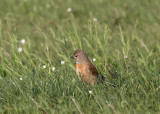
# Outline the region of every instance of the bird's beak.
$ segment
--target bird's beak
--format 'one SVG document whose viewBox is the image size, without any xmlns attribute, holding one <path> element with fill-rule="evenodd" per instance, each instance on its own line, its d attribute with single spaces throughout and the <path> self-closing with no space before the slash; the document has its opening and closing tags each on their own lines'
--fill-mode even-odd
<svg viewBox="0 0 160 114">
<path fill-rule="evenodd" d="M 73 56 L 69 57 L 73 59 L 75 57 L 72 55 Z"/>
</svg>

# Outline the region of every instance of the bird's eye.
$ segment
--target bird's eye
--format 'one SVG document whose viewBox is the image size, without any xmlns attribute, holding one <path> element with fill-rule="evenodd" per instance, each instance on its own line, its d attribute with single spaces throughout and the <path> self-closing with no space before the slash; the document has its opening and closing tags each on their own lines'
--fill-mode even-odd
<svg viewBox="0 0 160 114">
<path fill-rule="evenodd" d="M 74 56 L 77 57 L 77 56 L 78 55 Z"/>
</svg>

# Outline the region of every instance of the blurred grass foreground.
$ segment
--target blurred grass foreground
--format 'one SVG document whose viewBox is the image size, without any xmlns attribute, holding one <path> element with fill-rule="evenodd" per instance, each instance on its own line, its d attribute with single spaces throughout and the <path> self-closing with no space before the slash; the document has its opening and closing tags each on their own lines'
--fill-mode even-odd
<svg viewBox="0 0 160 114">
<path fill-rule="evenodd" d="M 0 3 L 0 113 L 66 113 L 81 114 L 85 113 L 89 114 L 98 113 L 113 113 L 117 114 L 124 113 L 160 113 L 160 27 L 160 0 L 83 0 L 1 0 Z M 77 48 L 83 49 L 87 54 L 100 73 L 107 77 L 107 81 L 117 84 L 116 88 L 103 84 L 98 84 L 93 87 L 82 82 L 75 74 L 74 67 L 75 61 L 70 60 L 70 57 Z M 109 71 L 116 77 L 112 78 Z"/>
</svg>

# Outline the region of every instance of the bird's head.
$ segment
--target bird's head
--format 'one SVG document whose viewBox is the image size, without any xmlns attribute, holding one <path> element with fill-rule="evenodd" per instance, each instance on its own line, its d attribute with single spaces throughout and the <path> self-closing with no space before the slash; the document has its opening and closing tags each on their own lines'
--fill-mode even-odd
<svg viewBox="0 0 160 114">
<path fill-rule="evenodd" d="M 87 54 L 83 51 L 79 49 L 77 49 L 71 57 L 71 58 L 76 60 L 76 63 L 82 64 L 82 63 L 90 61 L 89 60 Z"/>
</svg>

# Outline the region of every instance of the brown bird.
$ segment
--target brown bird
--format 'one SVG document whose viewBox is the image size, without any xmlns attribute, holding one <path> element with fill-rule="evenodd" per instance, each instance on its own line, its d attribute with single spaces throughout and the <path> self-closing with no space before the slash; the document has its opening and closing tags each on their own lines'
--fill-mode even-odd
<svg viewBox="0 0 160 114">
<path fill-rule="evenodd" d="M 99 74 L 96 68 L 90 61 L 86 53 L 83 51 L 79 49 L 77 49 L 71 57 L 72 58 L 76 60 L 75 71 L 76 69 L 76 75 L 81 76 L 82 80 L 87 83 L 91 84 L 93 86 L 98 82 L 102 82 L 106 79 L 105 78 L 103 75 Z M 108 82 L 105 82 L 110 85 L 114 86 L 116 86 Z"/>
</svg>

